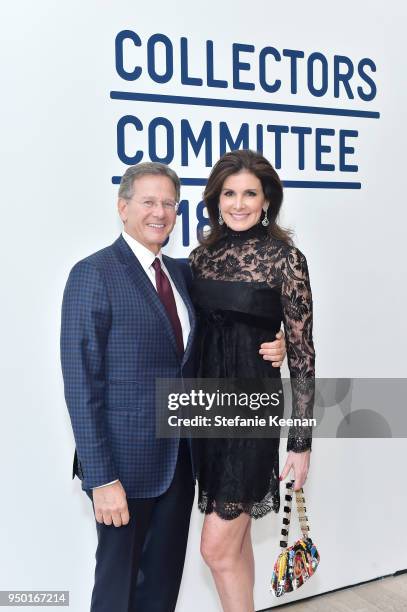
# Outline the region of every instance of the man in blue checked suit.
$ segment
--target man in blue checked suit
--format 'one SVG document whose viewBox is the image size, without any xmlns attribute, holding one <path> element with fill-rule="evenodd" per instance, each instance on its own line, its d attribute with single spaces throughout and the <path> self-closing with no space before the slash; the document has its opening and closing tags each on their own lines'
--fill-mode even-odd
<svg viewBox="0 0 407 612">
<path fill-rule="evenodd" d="M 180 194 L 180 182 L 175 172 L 163 164 L 148 162 L 128 168 L 122 179 L 119 190 L 118 210 L 124 225 L 123 232 L 113 244 L 78 262 L 71 270 L 63 297 L 61 331 L 61 359 L 66 400 L 76 443 L 73 474 L 81 479 L 83 489 L 93 503 L 98 540 L 91 612 L 172 612 L 175 608 L 183 569 L 194 490 L 194 477 L 190 442 L 180 438 L 160 439 L 155 437 L 155 382 L 157 378 L 189 378 L 194 376 L 194 345 L 196 322 L 181 263 L 161 253 L 161 247 L 174 227 Z"/>
</svg>

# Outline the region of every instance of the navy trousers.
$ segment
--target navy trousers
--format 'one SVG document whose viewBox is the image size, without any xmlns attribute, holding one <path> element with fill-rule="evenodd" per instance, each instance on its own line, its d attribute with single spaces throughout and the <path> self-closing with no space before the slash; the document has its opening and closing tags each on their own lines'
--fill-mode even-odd
<svg viewBox="0 0 407 612">
<path fill-rule="evenodd" d="M 159 497 L 143 499 L 128 499 L 130 520 L 127 525 L 119 527 L 96 523 L 98 542 L 96 553 L 95 579 L 91 603 L 91 612 L 173 612 L 175 609 L 184 565 L 190 518 L 194 496 L 194 486 L 189 448 L 187 441 L 181 438 L 175 474 L 169 489 Z M 92 491 L 86 491 L 88 497 L 92 500 Z"/>
</svg>

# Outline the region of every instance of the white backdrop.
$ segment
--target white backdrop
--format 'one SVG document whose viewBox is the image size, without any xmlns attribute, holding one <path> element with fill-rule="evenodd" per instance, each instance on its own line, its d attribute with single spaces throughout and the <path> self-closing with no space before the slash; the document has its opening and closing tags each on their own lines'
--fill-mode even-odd
<svg viewBox="0 0 407 612">
<path fill-rule="evenodd" d="M 77 260 L 114 241 L 121 229 L 116 211 L 117 186 L 111 180 L 126 168 L 117 151 L 117 123 L 126 114 L 140 119 L 144 130 L 125 129 L 125 154 L 130 157 L 139 148 L 147 161 L 152 142 L 159 157 L 168 153 L 168 124 L 174 131 L 174 155 L 169 164 L 184 178 L 207 178 L 204 147 L 197 157 L 189 146 L 189 163 L 181 165 L 181 130 L 190 128 L 197 138 L 206 120 L 211 123 L 213 162 L 220 156 L 220 130 L 228 129 L 234 138 L 246 122 L 252 149 L 257 125 L 264 126 L 265 154 L 274 162 L 273 136 L 264 125 L 306 126 L 313 129 L 305 144 L 305 170 L 298 169 L 298 139 L 291 133 L 283 134 L 280 175 L 283 180 L 360 182 L 361 189 L 286 188 L 282 223 L 295 229 L 298 247 L 307 255 L 314 297 L 317 374 L 321 377 L 406 377 L 405 258 L 404 152 L 406 97 L 403 66 L 404 4 L 400 1 L 360 3 L 344 1 L 329 8 L 320 0 L 284 8 L 262 0 L 248 7 L 247 2 L 205 2 L 192 7 L 187 1 L 150 3 L 144 7 L 128 0 L 57 3 L 44 0 L 35 3 L 17 0 L 1 4 L 1 135 L 2 202 L 1 397 L 2 424 L 1 447 L 2 482 L 0 536 L 0 589 L 69 589 L 73 612 L 87 610 L 92 586 L 96 535 L 91 507 L 77 480 L 70 480 L 74 444 L 63 396 L 59 359 L 59 322 L 62 293 L 69 269 Z M 287 602 L 406 569 L 405 493 L 398 480 L 405 470 L 405 442 L 402 438 L 378 440 L 314 439 L 311 468 L 306 486 L 311 532 L 321 552 L 321 566 L 310 582 L 295 594 L 284 598 Z M 211 578 L 199 555 L 199 532 L 203 517 L 194 509 L 184 578 L 178 608 L 181 612 L 219 610 Z M 380 112 L 379 118 L 314 114 L 267 108 L 234 108 L 110 99 L 110 91 L 210 98 Z M 253 525 L 257 573 L 256 604 L 258 610 L 277 604 L 267 587 L 278 548 L 280 518 L 273 514 Z M 267 80 L 282 79 L 280 91 L 270 94 L 259 85 L 258 66 L 260 50 L 266 48 L 302 50 L 306 58 L 298 60 L 298 93 L 292 93 L 289 59 L 267 60 Z M 174 76 L 166 83 L 155 83 L 147 72 L 147 41 L 156 33 L 166 36 L 174 53 Z M 203 186 L 183 186 L 182 195 L 189 203 L 190 244 L 182 246 L 181 218 L 166 251 L 184 258 L 195 244 L 195 211 Z M 124 29 L 137 33 L 142 45 L 124 44 L 126 71 L 139 64 L 144 72 L 135 82 L 122 79 L 115 69 L 115 36 Z M 350 82 L 355 98 L 350 100 L 343 85 L 334 97 L 334 55 L 348 56 L 356 72 Z M 326 60 L 329 87 L 320 98 L 309 92 L 306 79 L 307 57 L 316 52 L 324 56 L 315 60 L 315 88 L 321 88 L 321 66 Z M 256 84 L 254 90 L 232 87 L 232 44 L 253 45 L 240 52 L 240 61 L 250 63 L 248 71 L 241 67 L 239 80 Z M 358 165 L 357 173 L 339 170 L 339 129 L 359 132 L 345 143 L 356 150 L 346 156 L 346 163 Z M 335 171 L 316 169 L 315 129 L 335 129 L 335 136 L 323 136 L 322 143 L 333 148 L 322 154 L 321 162 L 335 164 Z M 356 87 L 369 94 L 371 87 L 356 71 L 363 57 L 375 62 L 376 72 L 366 68 L 378 91 L 371 101 L 361 100 Z M 214 78 L 228 80 L 226 89 L 206 85 L 205 41 L 213 40 Z M 180 38 L 187 38 L 189 75 L 203 79 L 203 86 L 182 84 L 180 69 Z M 156 73 L 164 74 L 164 46 L 156 46 Z M 158 116 L 167 127 L 148 133 Z M 285 455 L 285 439 L 282 445 L 281 466 Z"/>
</svg>

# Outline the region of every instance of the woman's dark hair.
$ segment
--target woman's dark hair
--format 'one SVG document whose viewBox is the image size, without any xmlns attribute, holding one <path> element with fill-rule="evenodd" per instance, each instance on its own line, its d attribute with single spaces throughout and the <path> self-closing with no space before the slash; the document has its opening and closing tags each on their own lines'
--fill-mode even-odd
<svg viewBox="0 0 407 612">
<path fill-rule="evenodd" d="M 225 225 L 219 225 L 219 200 L 223 184 L 227 177 L 242 170 L 246 170 L 256 175 L 261 182 L 264 194 L 269 204 L 267 215 L 269 221 L 268 234 L 290 245 L 294 244 L 291 238 L 293 231 L 280 227 L 276 222 L 283 200 L 283 185 L 276 171 L 267 159 L 261 154 L 249 149 L 243 149 L 228 152 L 221 157 L 212 168 L 203 195 L 203 199 L 208 211 L 210 223 L 210 233 L 205 236 L 201 233 L 199 241 L 202 245 L 209 247 L 213 245 L 225 235 L 226 230 Z"/>
</svg>

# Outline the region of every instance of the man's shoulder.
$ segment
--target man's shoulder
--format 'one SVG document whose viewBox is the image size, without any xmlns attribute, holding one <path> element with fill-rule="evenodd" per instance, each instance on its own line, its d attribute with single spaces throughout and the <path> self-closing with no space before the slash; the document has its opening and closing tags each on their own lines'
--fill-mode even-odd
<svg viewBox="0 0 407 612">
<path fill-rule="evenodd" d="M 165 254 L 163 254 L 163 258 L 164 262 L 165 263 L 169 261 L 171 265 L 172 264 L 180 268 L 186 265 L 188 265 L 188 259 L 186 258 L 179 258 L 171 257 Z"/>
<path fill-rule="evenodd" d="M 119 242 L 120 238 L 119 238 L 110 245 L 102 248 L 84 257 L 75 263 L 70 271 L 70 275 L 83 275 L 100 276 L 100 274 L 113 268 L 118 265 L 117 250 L 117 243 Z"/>
<path fill-rule="evenodd" d="M 191 279 L 191 272 L 189 263 L 188 259 L 182 258 L 174 258 L 167 255 L 163 255 L 163 260 L 165 265 L 173 270 L 175 269 L 180 272 L 188 286 Z"/>
<path fill-rule="evenodd" d="M 120 239 L 118 239 L 110 245 L 102 248 L 97 251 L 90 254 L 79 260 L 74 266 L 92 266 L 98 268 L 102 268 L 113 263 L 117 261 L 116 248 L 117 244 Z"/>
</svg>

